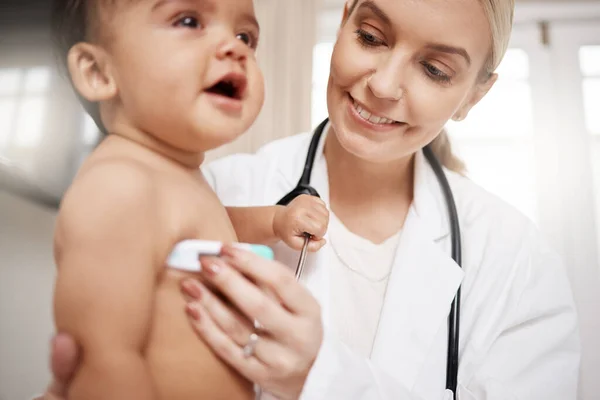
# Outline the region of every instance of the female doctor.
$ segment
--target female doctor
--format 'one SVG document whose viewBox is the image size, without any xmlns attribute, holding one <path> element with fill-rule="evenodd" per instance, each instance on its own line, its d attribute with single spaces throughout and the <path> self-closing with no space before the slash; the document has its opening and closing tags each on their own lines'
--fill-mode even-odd
<svg viewBox="0 0 600 400">
<path fill-rule="evenodd" d="M 300 283 L 296 282 L 291 268 L 244 254 L 235 254 L 206 277 L 234 303 L 244 305 L 249 317 L 261 322 L 257 331 L 198 283 L 188 281 L 185 286 L 192 299 L 190 317 L 201 339 L 236 370 L 262 387 L 266 397 L 337 400 L 368 399 L 418 400 L 446 398 L 448 315 L 459 285 L 461 289 L 457 399 L 486 399 L 561 400 L 576 399 L 580 350 L 575 309 L 564 269 L 528 219 L 460 174 L 460 164 L 452 155 L 443 128 L 448 119 L 462 120 L 496 82 L 495 70 L 507 49 L 511 29 L 514 0 L 348 0 L 333 55 L 327 95 L 330 120 L 319 143 L 310 182 L 331 210 L 326 246 L 309 256 Z M 271 206 L 294 187 L 303 170 L 311 134 L 303 134 L 273 142 L 254 155 L 234 155 L 208 165 L 204 172 L 225 206 Z M 451 230 L 443 191 L 422 150 L 430 141 L 443 165 L 455 199 L 462 238 L 462 269 L 451 257 Z M 73 342 L 60 336 L 54 341 L 53 369 L 56 379 L 44 398 L 58 399 L 65 395 L 69 376 L 75 367 Z M 275 245 L 276 258 L 292 268 L 297 264 L 299 254 L 282 243 Z M 244 357 L 240 348 L 253 339 L 251 357 Z M 265 287 L 279 299 L 264 294 L 258 287 Z"/>
</svg>

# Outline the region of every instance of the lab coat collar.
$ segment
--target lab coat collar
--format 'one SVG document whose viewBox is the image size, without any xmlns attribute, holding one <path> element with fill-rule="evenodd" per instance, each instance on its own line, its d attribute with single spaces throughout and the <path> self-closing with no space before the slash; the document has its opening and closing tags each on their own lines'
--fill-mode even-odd
<svg viewBox="0 0 600 400">
<path fill-rule="evenodd" d="M 426 159 L 422 151 L 418 151 L 415 155 L 414 160 L 414 192 L 413 207 L 416 214 L 423 223 L 432 240 L 436 241 L 441 239 L 450 234 L 449 218 L 446 204 L 441 187 L 433 170 Z"/>
</svg>

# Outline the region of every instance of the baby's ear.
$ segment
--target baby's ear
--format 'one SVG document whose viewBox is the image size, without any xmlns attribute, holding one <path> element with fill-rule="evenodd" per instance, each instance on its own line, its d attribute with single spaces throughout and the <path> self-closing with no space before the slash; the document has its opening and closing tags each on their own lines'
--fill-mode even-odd
<svg viewBox="0 0 600 400">
<path fill-rule="evenodd" d="M 118 92 L 118 88 L 110 67 L 108 55 L 100 47 L 87 43 L 78 43 L 71 48 L 67 58 L 69 71 L 75 88 L 83 98 L 91 102 L 98 102 L 110 100 L 116 96 Z"/>
</svg>

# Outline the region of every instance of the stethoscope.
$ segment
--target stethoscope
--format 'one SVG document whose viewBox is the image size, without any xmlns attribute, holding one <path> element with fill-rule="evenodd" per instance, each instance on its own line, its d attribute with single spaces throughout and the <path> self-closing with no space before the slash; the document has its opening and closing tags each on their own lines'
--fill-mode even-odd
<svg viewBox="0 0 600 400">
<path fill-rule="evenodd" d="M 430 147 L 426 146 L 423 150 L 424 154 L 436 176 L 443 192 L 448 211 L 452 241 L 451 255 L 454 261 L 461 267 L 461 248 L 460 229 L 454 197 L 443 169 Z M 458 366 L 459 334 L 460 300 L 460 286 L 451 306 L 449 318 L 448 347 L 446 373 L 446 388 L 456 397 Z M 295 188 L 283 197 L 277 204 L 286 205 L 299 196 L 304 194 L 319 197 L 318 192 L 310 184 L 312 170 L 322 134 L 329 121 L 327 117 L 315 130 L 309 146 L 302 174 Z M 305 263 L 308 244 L 311 237 L 306 233 L 304 243 L 296 270 L 296 280 L 301 277 Z"/>
</svg>

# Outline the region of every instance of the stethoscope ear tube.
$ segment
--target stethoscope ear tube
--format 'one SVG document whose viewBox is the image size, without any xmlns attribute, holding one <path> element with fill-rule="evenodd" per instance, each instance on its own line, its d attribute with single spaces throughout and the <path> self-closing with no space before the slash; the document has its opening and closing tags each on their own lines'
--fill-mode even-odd
<svg viewBox="0 0 600 400">
<path fill-rule="evenodd" d="M 453 260 L 462 268 L 461 237 L 457 209 L 452 191 L 446 176 L 440 163 L 429 145 L 422 150 L 425 156 L 432 168 L 436 176 L 441 188 L 446 201 L 449 219 L 452 243 L 451 252 Z M 460 304 L 461 290 L 460 286 L 452 303 L 448 322 L 449 326 L 447 364 L 446 388 L 452 392 L 456 398 L 458 369 L 459 347 L 460 309 Z"/>
</svg>

